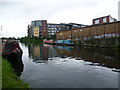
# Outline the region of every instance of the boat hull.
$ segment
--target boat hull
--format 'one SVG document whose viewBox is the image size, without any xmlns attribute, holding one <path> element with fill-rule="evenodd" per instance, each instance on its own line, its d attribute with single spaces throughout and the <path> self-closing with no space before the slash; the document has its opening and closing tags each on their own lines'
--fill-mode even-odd
<svg viewBox="0 0 120 90">
<path fill-rule="evenodd" d="M 11 54 L 6 54 L 1 56 L 10 62 L 10 63 L 17 75 L 17 76 L 21 77 L 20 76 L 23 71 L 24 66 L 22 60 L 22 53 L 9 53 Z"/>
<path fill-rule="evenodd" d="M 74 42 L 73 44 L 70 40 L 56 40 L 55 42 L 51 41 L 53 42 L 49 41 L 45 41 L 42 43 L 47 44 L 55 45 L 64 46 L 74 46 Z"/>
</svg>

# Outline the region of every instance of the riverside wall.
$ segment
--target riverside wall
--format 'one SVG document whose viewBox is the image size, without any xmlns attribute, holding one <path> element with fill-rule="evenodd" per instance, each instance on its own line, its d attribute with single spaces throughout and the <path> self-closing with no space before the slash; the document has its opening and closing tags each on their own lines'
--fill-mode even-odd
<svg viewBox="0 0 120 90">
<path fill-rule="evenodd" d="M 116 22 L 109 23 L 98 25 L 93 25 L 86 27 L 79 28 L 75 29 L 69 30 L 58 32 L 56 34 L 56 39 L 59 40 L 69 40 L 76 41 L 74 42 L 80 41 L 82 45 L 93 46 L 108 47 L 115 47 L 119 45 L 120 45 L 120 21 Z"/>
</svg>

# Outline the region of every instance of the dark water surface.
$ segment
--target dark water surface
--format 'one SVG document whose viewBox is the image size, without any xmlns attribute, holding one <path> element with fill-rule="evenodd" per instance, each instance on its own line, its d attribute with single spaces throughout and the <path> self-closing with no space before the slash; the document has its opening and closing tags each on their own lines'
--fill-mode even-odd
<svg viewBox="0 0 120 90">
<path fill-rule="evenodd" d="M 58 46 L 54 46 L 43 44 L 36 44 L 38 45 L 31 44 L 27 45 L 23 44 L 20 44 L 21 47 L 23 51 L 23 55 L 22 59 L 24 64 L 24 70 L 20 78 L 26 82 L 28 82 L 30 88 L 118 88 L 118 80 L 120 69 L 120 52 L 110 49 L 102 48 L 78 47 Z"/>
</svg>

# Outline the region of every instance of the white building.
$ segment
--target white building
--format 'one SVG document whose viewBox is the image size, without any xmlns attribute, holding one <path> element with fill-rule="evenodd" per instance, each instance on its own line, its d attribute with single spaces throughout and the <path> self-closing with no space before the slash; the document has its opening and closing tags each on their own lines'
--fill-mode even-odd
<svg viewBox="0 0 120 90">
<path fill-rule="evenodd" d="M 118 3 L 118 21 L 120 21 L 120 0 Z"/>
</svg>

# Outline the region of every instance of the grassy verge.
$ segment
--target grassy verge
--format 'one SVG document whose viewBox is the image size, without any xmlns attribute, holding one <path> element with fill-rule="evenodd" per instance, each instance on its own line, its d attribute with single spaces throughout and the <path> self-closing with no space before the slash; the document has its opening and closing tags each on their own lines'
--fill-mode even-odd
<svg viewBox="0 0 120 90">
<path fill-rule="evenodd" d="M 2 89 L 2 59 L 0 57 L 0 90 Z"/>
<path fill-rule="evenodd" d="M 13 70 L 10 64 L 7 60 L 3 59 L 0 58 L 0 61 L 2 61 L 2 88 L 28 88 L 28 87 L 27 83 L 25 83 L 21 80 L 19 80 L 21 79 L 14 74 L 16 73 L 13 73 Z"/>
</svg>

